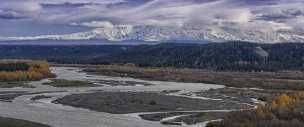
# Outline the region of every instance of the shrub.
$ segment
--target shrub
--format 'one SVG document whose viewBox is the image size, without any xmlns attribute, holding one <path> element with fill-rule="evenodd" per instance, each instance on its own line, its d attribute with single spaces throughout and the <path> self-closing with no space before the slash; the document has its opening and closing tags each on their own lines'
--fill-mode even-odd
<svg viewBox="0 0 304 127">
<path fill-rule="evenodd" d="M 207 127 L 300 127 L 304 126 L 304 114 L 303 110 L 304 98 L 304 92 L 296 92 L 298 93 L 288 94 L 284 93 L 279 95 L 279 96 L 268 102 L 264 105 L 258 105 L 257 109 L 253 110 L 242 111 L 238 111 L 229 113 L 225 116 L 224 120 L 220 122 L 210 123 L 209 123 Z"/>
<path fill-rule="evenodd" d="M 18 81 L 35 80 L 39 80 L 48 77 L 52 77 L 53 75 L 50 70 L 49 67 L 49 65 L 47 61 L 29 61 L 25 60 L 13 61 L 6 60 L 4 61 L 0 61 L 0 81 Z"/>
</svg>

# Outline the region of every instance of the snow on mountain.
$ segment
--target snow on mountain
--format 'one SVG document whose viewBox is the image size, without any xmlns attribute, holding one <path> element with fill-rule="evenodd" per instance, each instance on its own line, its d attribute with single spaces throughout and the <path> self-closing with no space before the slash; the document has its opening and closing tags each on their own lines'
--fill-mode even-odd
<svg viewBox="0 0 304 127">
<path fill-rule="evenodd" d="M 280 30 L 278 25 L 275 30 L 276 32 L 270 28 L 265 30 L 265 27 L 261 30 L 248 28 L 244 27 L 241 29 L 238 27 L 235 28 L 231 27 L 216 27 L 212 26 L 208 27 L 203 27 L 200 25 L 194 25 L 188 24 L 188 25 L 177 27 L 179 26 L 156 26 L 142 25 L 138 26 L 126 25 L 104 25 L 87 32 L 82 32 L 70 34 L 58 35 L 46 35 L 23 37 L 0 37 L 0 40 L 38 40 L 42 39 L 59 40 L 80 40 L 99 39 L 103 39 L 113 41 L 135 40 L 144 41 L 172 41 L 176 40 L 181 41 L 210 41 L 215 42 L 234 41 L 232 40 L 266 43 L 294 42 L 304 42 L 304 36 L 295 33 L 284 27 Z"/>
</svg>

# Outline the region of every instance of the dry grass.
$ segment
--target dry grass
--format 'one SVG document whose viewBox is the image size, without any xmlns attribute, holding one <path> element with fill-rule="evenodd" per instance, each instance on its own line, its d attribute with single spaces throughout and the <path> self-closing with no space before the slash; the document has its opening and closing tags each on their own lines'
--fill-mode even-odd
<svg viewBox="0 0 304 127">
<path fill-rule="evenodd" d="M 219 72 L 207 70 L 195 69 L 187 69 L 168 68 L 148 67 L 144 68 L 133 66 L 127 65 L 129 66 L 123 65 L 99 65 L 97 66 L 88 67 L 85 71 L 104 75 L 117 76 L 125 76 L 138 78 L 148 80 L 176 81 L 185 82 L 197 82 L 206 83 L 219 84 L 228 86 L 233 87 L 251 87 L 267 89 L 277 89 L 300 90 L 304 90 L 304 72 L 298 71 L 292 71 L 270 72 Z"/>
</svg>

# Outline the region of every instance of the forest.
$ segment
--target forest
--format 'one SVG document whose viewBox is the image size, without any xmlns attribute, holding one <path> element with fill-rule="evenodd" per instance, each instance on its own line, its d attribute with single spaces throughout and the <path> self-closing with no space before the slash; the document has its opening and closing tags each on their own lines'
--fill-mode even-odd
<svg viewBox="0 0 304 127">
<path fill-rule="evenodd" d="M 51 72 L 49 68 L 49 65 L 47 61 L 43 61 L 19 60 L 1 60 L 0 63 L 0 81 L 21 81 L 38 80 L 49 77 L 53 77 L 54 76 Z"/>
<path fill-rule="evenodd" d="M 228 42 L 226 43 L 189 44 L 166 43 L 153 45 L 71 45 L 52 46 L 26 45 L 28 46 L 20 45 L 8 45 L 0 47 L 0 58 L 8 58 L 15 59 L 13 58 L 32 59 L 46 59 L 51 62 L 70 64 L 118 64 L 133 63 L 139 66 L 169 67 L 184 68 L 194 68 L 207 69 L 221 71 L 268 71 L 291 70 L 304 70 L 304 44 L 298 43 L 265 44 L 250 43 L 244 42 Z"/>
</svg>

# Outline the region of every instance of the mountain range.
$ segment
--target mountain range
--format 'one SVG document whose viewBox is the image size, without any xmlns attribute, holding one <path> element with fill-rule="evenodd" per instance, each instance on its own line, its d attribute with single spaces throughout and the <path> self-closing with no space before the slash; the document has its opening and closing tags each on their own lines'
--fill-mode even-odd
<svg viewBox="0 0 304 127">
<path fill-rule="evenodd" d="M 241 29 L 234 29 L 226 27 L 220 28 L 211 28 L 201 27 L 198 25 L 188 25 L 184 27 L 153 26 L 143 26 L 121 25 L 111 25 L 112 26 L 107 26 L 100 28 L 96 28 L 90 31 L 59 35 L 43 35 L 39 36 L 19 37 L 12 37 L 0 38 L 0 40 L 39 40 L 43 39 L 56 40 L 97 40 L 95 39 L 114 41 L 126 41 L 130 40 L 145 41 L 160 41 L 158 42 L 167 41 L 205 41 L 214 42 L 237 41 L 242 41 L 264 43 L 269 43 L 292 42 L 304 42 L 304 36 L 300 35 L 296 35 L 296 33 L 287 30 L 271 33 L 261 31 L 251 30 L 242 31 Z"/>
</svg>

